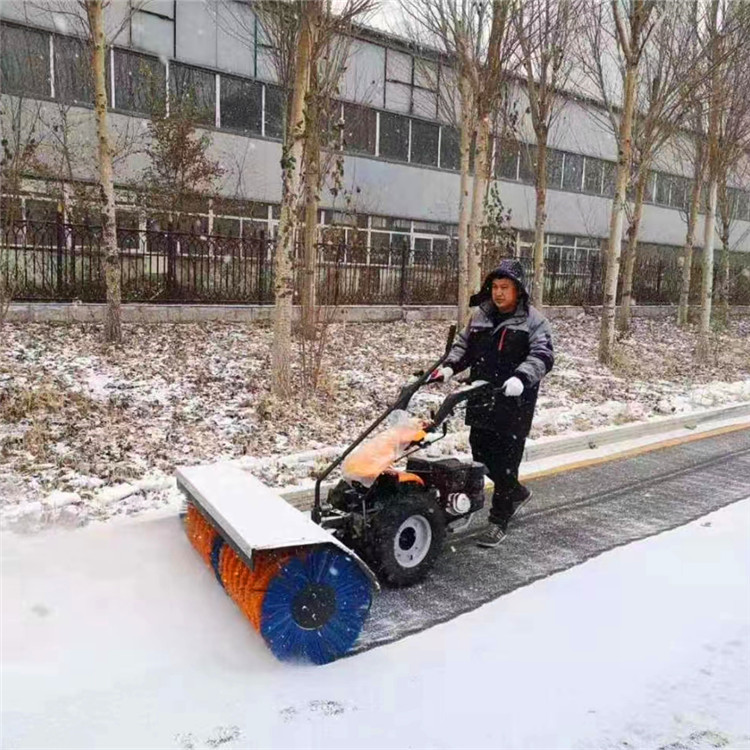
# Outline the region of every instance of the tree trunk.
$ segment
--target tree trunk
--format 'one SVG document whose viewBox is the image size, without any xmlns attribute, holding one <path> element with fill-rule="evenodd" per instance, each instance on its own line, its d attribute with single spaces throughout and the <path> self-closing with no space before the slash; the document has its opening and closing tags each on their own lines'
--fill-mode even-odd
<svg viewBox="0 0 750 750">
<path fill-rule="evenodd" d="M 471 144 L 474 124 L 473 107 L 470 84 L 464 75 L 460 81 L 461 111 L 460 154 L 460 186 L 458 236 L 458 324 L 462 327 L 468 322 L 469 314 L 469 299 L 474 290 L 469 287 L 469 251 L 470 247 L 469 230 L 471 205 L 469 187 L 470 178 Z"/>
<path fill-rule="evenodd" d="M 702 262 L 701 304 L 699 330 L 699 339 L 696 353 L 699 361 L 707 361 L 710 353 L 710 328 L 712 308 L 714 256 L 714 240 L 716 207 L 718 186 L 716 178 L 712 177 L 709 186 L 709 201 L 704 226 L 704 240 Z"/>
<path fill-rule="evenodd" d="M 311 58 L 314 30 L 313 15 L 310 11 L 315 4 L 311 2 L 303 5 L 304 9 L 296 53 L 294 78 L 289 115 L 282 154 L 282 198 L 279 229 L 274 262 L 274 287 L 275 295 L 274 318 L 274 331 L 271 362 L 273 394 L 281 398 L 287 398 L 291 391 L 291 353 L 292 308 L 294 287 L 293 268 L 295 246 L 298 236 L 298 214 L 301 180 L 301 172 L 306 131 L 305 122 L 305 104 L 310 84 Z"/>
<path fill-rule="evenodd" d="M 305 217 L 304 240 L 304 267 L 301 291 L 302 336 L 311 340 L 315 337 L 316 277 L 317 255 L 317 233 L 320 181 L 320 160 L 319 111 L 315 81 L 315 73 L 314 68 L 311 72 L 311 94 L 307 120 L 308 127 L 305 145 Z"/>
<path fill-rule="evenodd" d="M 535 231 L 533 251 L 533 278 L 531 299 L 535 307 L 542 309 L 544 302 L 544 251 L 545 229 L 547 215 L 546 210 L 547 186 L 547 169 L 546 158 L 547 150 L 546 131 L 541 138 L 537 132 L 536 198 L 535 217 Z"/>
<path fill-rule="evenodd" d="M 605 364 L 610 364 L 613 352 L 615 327 L 616 299 L 620 262 L 623 222 L 630 167 L 632 146 L 631 142 L 633 113 L 635 101 L 635 92 L 638 75 L 637 65 L 628 60 L 626 71 L 624 100 L 619 132 L 619 151 L 615 193 L 611 213 L 610 231 L 607 252 L 602 314 L 599 347 L 599 361 Z"/>
<path fill-rule="evenodd" d="M 724 326 L 729 324 L 730 311 L 729 300 L 730 274 L 729 255 L 730 251 L 729 236 L 729 223 L 722 227 L 722 251 L 719 278 L 719 295 L 720 317 Z"/>
<path fill-rule="evenodd" d="M 482 231 L 485 221 L 485 201 L 488 184 L 488 180 L 490 129 L 489 115 L 479 116 L 477 130 L 474 178 L 472 192 L 472 203 L 471 220 L 469 229 L 470 245 L 468 273 L 468 282 L 470 290 L 474 292 L 479 290 L 481 283 L 481 273 L 483 241 Z"/>
<path fill-rule="evenodd" d="M 102 225 L 102 239 L 104 250 L 105 283 L 107 303 L 104 330 L 105 341 L 117 344 L 122 343 L 121 314 L 121 273 L 119 252 L 117 242 L 113 166 L 107 118 L 108 114 L 105 65 L 107 48 L 103 25 L 102 0 L 87 0 L 86 7 L 92 52 L 91 54 L 95 102 L 95 116 L 98 144 L 99 178 L 101 197 Z"/>
<path fill-rule="evenodd" d="M 707 172 L 709 184 L 708 195 L 708 203 L 704 223 L 704 241 L 702 263 L 701 304 L 698 343 L 696 350 L 697 360 L 707 362 L 710 355 L 710 330 L 712 306 L 714 258 L 714 241 L 718 188 L 719 166 L 718 139 L 722 102 L 721 79 L 718 73 L 718 62 L 721 58 L 721 36 L 717 30 L 719 4 L 718 0 L 713 0 L 711 8 L 711 39 L 712 53 L 709 60 L 712 65 L 707 142 Z"/>
<path fill-rule="evenodd" d="M 632 293 L 634 268 L 637 254 L 637 246 L 640 222 L 642 217 L 643 203 L 648 176 L 647 164 L 643 164 L 640 170 L 634 198 L 633 216 L 628 229 L 628 241 L 624 261 L 621 303 L 617 320 L 618 326 L 621 331 L 629 330 L 631 322 Z"/>
<path fill-rule="evenodd" d="M 689 300 L 691 281 L 693 253 L 695 232 L 700 204 L 703 172 L 703 149 L 699 144 L 696 148 L 696 163 L 687 220 L 686 238 L 682 256 L 682 279 L 678 310 L 678 325 L 683 327 L 688 324 L 689 312 Z"/>
</svg>

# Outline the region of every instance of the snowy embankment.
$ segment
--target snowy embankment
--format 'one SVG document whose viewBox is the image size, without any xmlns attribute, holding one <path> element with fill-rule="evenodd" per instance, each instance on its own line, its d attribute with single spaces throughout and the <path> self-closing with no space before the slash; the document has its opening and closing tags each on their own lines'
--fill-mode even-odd
<svg viewBox="0 0 750 750">
<path fill-rule="evenodd" d="M 677 529 L 622 547 L 511 593 L 472 612 L 408 638 L 320 668 L 277 663 L 190 546 L 174 520 L 96 525 L 73 534 L 51 532 L 36 536 L 9 536 L 3 550 L 3 746 L 17 748 L 182 748 L 316 747 L 337 748 L 431 747 L 692 750 L 750 747 L 750 498 Z"/>
<path fill-rule="evenodd" d="M 300 391 L 290 404 L 281 404 L 268 394 L 270 328 L 263 324 L 126 325 L 124 348 L 115 351 L 102 346 L 96 326 L 6 323 L 0 343 L 0 524 L 20 529 L 35 529 L 53 522 L 74 525 L 179 503 L 172 476 L 176 466 L 228 459 L 241 459 L 265 482 L 276 487 L 309 484 L 327 460 L 384 408 L 414 371 L 428 366 L 441 352 L 446 323 L 341 324 L 333 326 L 319 394 L 310 397 Z M 750 400 L 750 319 L 735 320 L 728 331 L 715 337 L 711 362 L 698 368 L 693 362 L 694 331 L 681 331 L 669 322 L 636 319 L 633 332 L 620 342 L 613 370 L 596 363 L 598 318 L 582 314 L 577 320 L 554 320 L 557 364 L 543 386 L 531 438 L 562 434 Z M 423 414 L 445 394 L 446 387 L 433 387 L 414 398 L 414 410 Z M 469 448 L 460 418 L 440 450 L 463 452 Z"/>
</svg>

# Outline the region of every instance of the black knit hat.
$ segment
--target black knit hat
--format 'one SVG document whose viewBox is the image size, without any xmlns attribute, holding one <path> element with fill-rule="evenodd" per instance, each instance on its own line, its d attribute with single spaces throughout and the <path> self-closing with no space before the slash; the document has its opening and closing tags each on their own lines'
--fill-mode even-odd
<svg viewBox="0 0 750 750">
<path fill-rule="evenodd" d="M 518 288 L 519 296 L 524 298 L 529 296 L 525 284 L 525 276 L 522 264 L 517 259 L 509 258 L 501 261 L 500 265 L 487 275 L 479 292 L 473 295 L 470 299 L 470 307 L 476 307 L 486 301 L 490 300 L 492 296 L 492 283 L 495 279 L 504 278 L 508 278 L 515 282 Z"/>
</svg>

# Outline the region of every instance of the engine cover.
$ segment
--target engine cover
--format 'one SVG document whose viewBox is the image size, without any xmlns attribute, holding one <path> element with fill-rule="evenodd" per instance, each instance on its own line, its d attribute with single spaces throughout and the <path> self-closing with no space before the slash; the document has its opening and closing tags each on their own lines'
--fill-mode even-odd
<svg viewBox="0 0 750 750">
<path fill-rule="evenodd" d="M 412 457 L 407 462 L 406 470 L 422 478 L 427 486 L 436 488 L 439 492 L 441 503 L 447 514 L 457 517 L 475 512 L 484 506 L 484 480 L 485 468 L 483 464 L 472 461 L 462 461 L 456 458 L 447 458 L 437 459 Z"/>
</svg>

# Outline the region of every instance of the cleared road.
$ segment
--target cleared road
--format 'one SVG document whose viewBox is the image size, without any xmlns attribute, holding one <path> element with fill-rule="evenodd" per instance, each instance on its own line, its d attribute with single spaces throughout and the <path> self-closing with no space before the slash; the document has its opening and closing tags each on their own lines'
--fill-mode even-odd
<svg viewBox="0 0 750 750">
<path fill-rule="evenodd" d="M 386 590 L 377 597 L 356 649 L 360 651 L 395 640 L 461 614 L 531 582 L 573 566 L 606 550 L 671 529 L 750 495 L 750 428 L 654 451 L 636 457 L 565 472 L 530 482 L 535 496 L 509 528 L 509 535 L 499 548 L 488 550 L 475 547 L 470 535 L 451 539 L 432 576 L 419 586 L 399 591 Z"/>
</svg>

